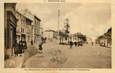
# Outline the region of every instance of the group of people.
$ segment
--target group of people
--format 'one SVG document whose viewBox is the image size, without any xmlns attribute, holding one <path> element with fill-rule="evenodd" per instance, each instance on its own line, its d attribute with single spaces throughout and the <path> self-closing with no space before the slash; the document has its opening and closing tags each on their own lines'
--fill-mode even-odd
<svg viewBox="0 0 115 73">
<path fill-rule="evenodd" d="M 15 44 L 14 42 L 14 52 L 15 56 L 16 56 L 20 55 L 21 57 L 22 53 L 24 53 L 27 48 L 27 42 L 24 40 L 20 40 L 18 43 L 17 40 Z"/>
<path fill-rule="evenodd" d="M 15 56 L 16 56 L 20 55 L 21 57 L 22 53 L 24 53 L 27 48 L 27 42 L 24 40 L 20 40 L 18 43 L 17 40 L 15 44 L 14 42 L 14 52 Z M 43 48 L 43 44 L 46 43 L 46 39 L 48 38 L 44 37 L 40 37 L 40 41 L 39 39 L 38 43 L 39 41 L 38 45 L 39 53 L 42 53 Z M 33 45 L 33 41 L 30 42 L 31 44 L 31 46 L 35 46 Z M 29 47 L 28 46 L 28 48 L 29 48 Z M 28 42 L 28 43 L 29 43 L 29 42 Z"/>
<path fill-rule="evenodd" d="M 77 45 L 78 47 L 83 45 L 83 42 L 82 41 L 76 42 L 78 41 L 69 41 L 69 45 L 71 49 L 75 44 L 75 48 Z"/>
</svg>

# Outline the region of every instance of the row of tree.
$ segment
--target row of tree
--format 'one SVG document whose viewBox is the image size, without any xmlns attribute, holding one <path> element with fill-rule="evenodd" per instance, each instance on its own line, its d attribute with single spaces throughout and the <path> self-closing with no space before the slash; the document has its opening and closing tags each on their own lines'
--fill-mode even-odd
<svg viewBox="0 0 115 73">
<path fill-rule="evenodd" d="M 66 41 L 66 44 L 68 42 L 71 37 L 70 32 L 69 28 L 70 29 L 69 19 L 67 19 L 69 18 L 65 19 L 65 23 L 64 30 L 63 31 L 59 31 L 60 44 L 61 43 L 65 43 L 62 41 Z M 72 34 L 72 38 L 77 38 L 79 39 L 74 41 L 79 41 L 79 40 L 83 42 L 86 42 L 87 40 L 86 36 L 79 32 L 79 33 Z"/>
</svg>

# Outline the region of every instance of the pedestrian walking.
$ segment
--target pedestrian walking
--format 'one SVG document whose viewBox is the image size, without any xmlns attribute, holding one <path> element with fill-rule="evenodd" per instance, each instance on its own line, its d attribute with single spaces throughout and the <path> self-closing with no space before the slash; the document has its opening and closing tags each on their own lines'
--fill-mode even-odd
<svg viewBox="0 0 115 73">
<path fill-rule="evenodd" d="M 43 45 L 45 42 L 44 37 L 41 37 L 39 45 L 39 52 L 40 54 L 44 52 L 42 51 L 43 49 Z"/>
<path fill-rule="evenodd" d="M 23 52 L 24 53 L 27 48 L 27 44 L 26 41 L 22 41 L 23 45 L 22 53 Z"/>
<path fill-rule="evenodd" d="M 42 53 L 43 46 L 42 48 L 43 43 L 41 43 L 40 42 L 39 47 L 40 52 L 38 53 Z"/>
<path fill-rule="evenodd" d="M 74 45 L 75 43 L 75 48 L 77 46 L 77 42 L 75 40 Z"/>
<path fill-rule="evenodd" d="M 21 56 L 23 48 L 23 44 L 22 41 L 19 41 L 19 47 L 18 54 L 20 54 L 20 56 Z"/>
<path fill-rule="evenodd" d="M 14 45 L 14 52 L 15 56 L 18 56 L 19 52 L 18 54 L 19 48 L 19 44 L 16 40 L 16 43 Z"/>
<path fill-rule="evenodd" d="M 27 48 L 27 43 L 23 37 L 22 39 L 19 43 L 20 47 L 20 52 L 23 53 L 24 53 L 24 52 Z"/>
<path fill-rule="evenodd" d="M 79 48 L 80 45 L 80 41 L 77 42 Z"/>
<path fill-rule="evenodd" d="M 70 44 L 70 48 L 72 48 L 73 44 L 73 42 L 71 40 L 69 46 Z"/>
<path fill-rule="evenodd" d="M 43 38 L 44 42 L 45 43 L 46 43 L 47 37 L 45 37 Z"/>
</svg>

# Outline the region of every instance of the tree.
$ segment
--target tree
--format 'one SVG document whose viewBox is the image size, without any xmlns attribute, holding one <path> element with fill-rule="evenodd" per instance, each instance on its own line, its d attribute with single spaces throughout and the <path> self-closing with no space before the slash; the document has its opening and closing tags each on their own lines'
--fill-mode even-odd
<svg viewBox="0 0 115 73">
<path fill-rule="evenodd" d="M 65 35 L 64 36 L 66 41 L 68 37 L 70 32 L 69 29 L 70 28 L 69 23 L 69 19 L 67 17 L 65 21 L 67 21 L 65 23 L 65 27 L 64 25 L 65 29 Z"/>
<path fill-rule="evenodd" d="M 74 36 L 78 37 L 78 41 L 81 40 L 83 41 L 81 42 L 86 42 L 87 40 L 87 39 L 86 35 L 83 35 L 83 34 L 79 32 Z"/>
</svg>

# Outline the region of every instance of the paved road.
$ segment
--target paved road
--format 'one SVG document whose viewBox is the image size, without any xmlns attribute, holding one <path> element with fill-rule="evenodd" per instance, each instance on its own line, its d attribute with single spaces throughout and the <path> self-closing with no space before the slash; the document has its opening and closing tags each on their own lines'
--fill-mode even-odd
<svg viewBox="0 0 115 73">
<path fill-rule="evenodd" d="M 43 54 L 41 57 L 39 53 L 38 53 L 30 58 L 30 59 L 27 60 L 25 64 L 25 67 L 30 68 L 58 68 L 56 67 L 61 68 L 111 68 L 111 48 L 99 47 L 101 46 L 96 45 L 92 46 L 91 44 L 85 44 L 81 47 L 77 47 L 69 48 L 69 46 L 63 45 L 59 45 L 56 43 L 52 41 L 53 42 L 48 41 L 48 43 L 47 41 L 45 45 L 44 43 L 43 49 L 44 47 Z"/>
</svg>

